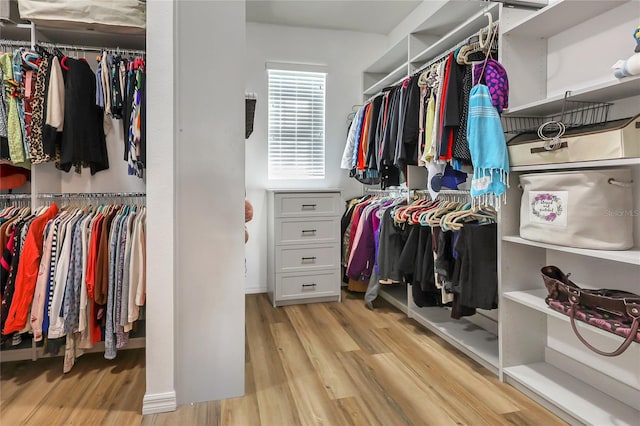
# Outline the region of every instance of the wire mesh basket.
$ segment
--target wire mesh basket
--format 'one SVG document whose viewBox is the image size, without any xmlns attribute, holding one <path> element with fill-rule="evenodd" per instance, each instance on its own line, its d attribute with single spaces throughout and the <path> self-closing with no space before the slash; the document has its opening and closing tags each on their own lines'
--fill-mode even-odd
<svg viewBox="0 0 640 426">
<path fill-rule="evenodd" d="M 562 128 L 569 129 L 606 123 L 611 103 L 587 101 L 577 101 L 569 100 L 570 92 L 565 93 L 563 104 L 562 113 L 544 116 L 502 116 L 503 129 L 505 133 L 513 134 L 534 133 L 539 131 L 544 128 L 544 133 L 553 133 L 558 131 Z"/>
</svg>

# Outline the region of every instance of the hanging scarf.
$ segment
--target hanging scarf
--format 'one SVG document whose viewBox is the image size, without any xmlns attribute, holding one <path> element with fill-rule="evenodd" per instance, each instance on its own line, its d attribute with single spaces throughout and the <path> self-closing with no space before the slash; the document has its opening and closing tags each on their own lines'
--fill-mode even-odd
<svg viewBox="0 0 640 426">
<path fill-rule="evenodd" d="M 467 137 L 471 154 L 474 171 L 471 189 L 474 205 L 482 204 L 491 205 L 498 208 L 501 200 L 506 201 L 505 193 L 508 186 L 509 160 L 503 130 L 497 110 L 492 104 L 489 90 L 486 85 L 478 84 L 472 88 L 470 95 L 468 124 L 467 125 Z"/>
</svg>

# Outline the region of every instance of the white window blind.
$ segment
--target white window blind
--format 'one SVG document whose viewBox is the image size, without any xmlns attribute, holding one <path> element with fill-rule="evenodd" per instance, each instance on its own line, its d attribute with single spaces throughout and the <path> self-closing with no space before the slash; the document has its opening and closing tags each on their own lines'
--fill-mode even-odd
<svg viewBox="0 0 640 426">
<path fill-rule="evenodd" d="M 268 169 L 269 179 L 315 179 L 324 178 L 325 170 L 325 90 L 326 74 L 322 73 L 269 69 L 268 74 L 268 89 L 269 93 L 268 118 Z"/>
</svg>

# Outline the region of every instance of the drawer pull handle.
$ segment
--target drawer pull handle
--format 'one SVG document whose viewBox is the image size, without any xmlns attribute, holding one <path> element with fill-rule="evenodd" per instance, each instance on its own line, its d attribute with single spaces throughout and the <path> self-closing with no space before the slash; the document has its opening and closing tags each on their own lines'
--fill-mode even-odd
<svg viewBox="0 0 640 426">
<path fill-rule="evenodd" d="M 314 256 L 312 257 L 303 257 L 300 259 L 304 262 L 305 261 L 315 261 L 316 259 L 316 257 Z"/>
<path fill-rule="evenodd" d="M 308 209 L 313 210 L 315 209 L 317 205 L 315 204 L 302 204 L 301 206 L 303 210 Z"/>
<path fill-rule="evenodd" d="M 314 287 L 318 285 L 315 283 L 311 283 L 313 284 L 302 284 L 303 289 L 305 287 Z"/>
<path fill-rule="evenodd" d="M 310 229 L 312 230 L 302 230 L 302 232 L 303 234 L 308 233 L 314 233 L 315 235 L 316 231 L 315 229 Z"/>
</svg>

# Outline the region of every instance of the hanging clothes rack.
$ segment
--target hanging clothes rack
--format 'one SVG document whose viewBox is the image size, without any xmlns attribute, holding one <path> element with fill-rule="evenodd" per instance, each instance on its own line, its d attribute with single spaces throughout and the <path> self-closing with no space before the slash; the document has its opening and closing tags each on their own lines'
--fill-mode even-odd
<svg viewBox="0 0 640 426">
<path fill-rule="evenodd" d="M 45 48 L 57 48 L 63 50 L 81 51 L 94 52 L 98 52 L 107 51 L 125 54 L 138 55 L 146 55 L 146 50 L 129 49 L 125 49 L 117 47 L 99 47 L 93 46 L 73 45 L 69 45 L 46 42 L 40 42 L 35 44 Z"/>
<path fill-rule="evenodd" d="M 44 199 L 51 198 L 116 198 L 138 198 L 145 197 L 147 193 L 137 192 L 105 192 L 101 193 L 41 193 L 36 196 Z"/>
<path fill-rule="evenodd" d="M 61 50 L 83 51 L 90 52 L 97 52 L 108 51 L 125 54 L 138 55 L 146 55 L 146 50 L 132 49 L 128 49 L 116 47 L 102 47 L 96 46 L 74 45 L 62 44 L 47 42 L 39 42 L 35 44 L 44 48 L 57 48 Z M 10 46 L 30 48 L 30 42 L 26 41 L 3 39 L 0 42 L 0 46 Z"/>
<path fill-rule="evenodd" d="M 412 75 L 415 75 L 423 71 L 431 66 L 436 63 L 440 62 L 444 60 L 452 53 L 463 46 L 471 44 L 470 39 L 461 41 L 452 47 L 448 48 L 447 51 L 431 59 L 416 70 L 414 72 Z M 491 23 L 491 31 L 498 31 L 499 21 L 495 21 Z M 498 41 L 496 36 L 492 42 Z M 477 36 L 471 36 L 476 38 Z M 486 28 L 481 29 L 485 30 Z M 491 46 L 488 47 L 491 48 Z"/>
</svg>

